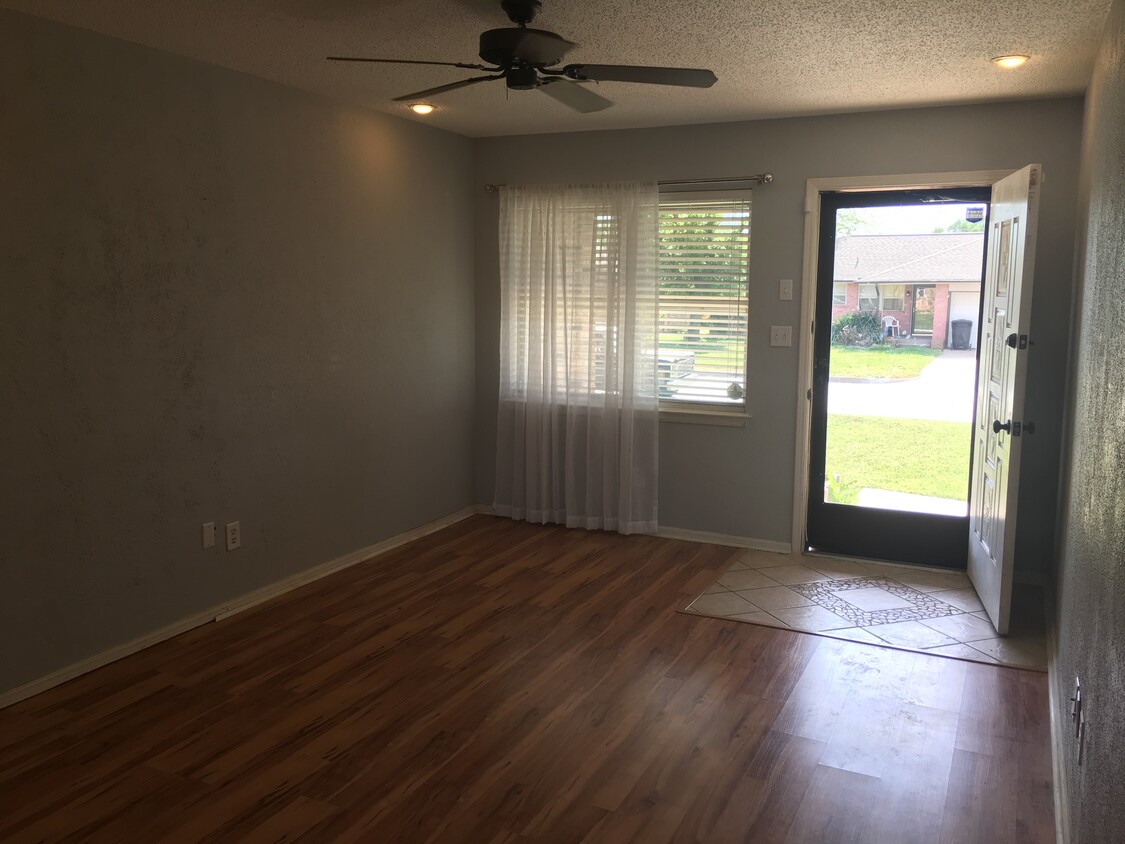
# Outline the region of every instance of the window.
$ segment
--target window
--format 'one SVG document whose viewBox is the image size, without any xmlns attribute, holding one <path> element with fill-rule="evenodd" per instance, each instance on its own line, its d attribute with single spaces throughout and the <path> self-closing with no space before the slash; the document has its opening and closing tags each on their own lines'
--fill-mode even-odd
<svg viewBox="0 0 1125 844">
<path fill-rule="evenodd" d="M 858 309 L 861 311 L 876 311 L 879 307 L 879 302 L 878 285 L 874 284 L 860 284 L 858 292 Z"/>
<path fill-rule="evenodd" d="M 846 305 L 847 297 L 847 283 L 833 283 L 832 292 L 832 304 L 835 306 L 841 306 Z"/>
<path fill-rule="evenodd" d="M 660 201 L 658 282 L 659 286 L 659 328 L 658 359 L 660 396 L 664 406 L 699 404 L 745 407 L 748 318 L 748 277 L 751 204 L 749 191 L 665 194 Z"/>
<path fill-rule="evenodd" d="M 901 284 L 889 284 L 880 286 L 881 302 L 881 310 L 886 311 L 902 311 L 904 301 L 905 285 Z"/>
</svg>

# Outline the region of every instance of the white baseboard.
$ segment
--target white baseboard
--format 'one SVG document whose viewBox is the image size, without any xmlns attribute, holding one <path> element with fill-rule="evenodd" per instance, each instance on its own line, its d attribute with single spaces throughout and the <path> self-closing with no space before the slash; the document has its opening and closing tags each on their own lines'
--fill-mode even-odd
<svg viewBox="0 0 1125 844">
<path fill-rule="evenodd" d="M 213 620 L 218 621 L 309 583 L 452 525 L 481 511 L 477 506 L 470 506 L 463 509 L 377 543 L 360 549 L 237 598 L 222 607 L 215 615 Z"/>
<path fill-rule="evenodd" d="M 735 547 L 763 551 L 787 554 L 791 553 L 791 543 L 757 539 L 746 537 L 663 526 L 658 528 L 656 536 L 664 538 Z M 494 508 L 489 505 L 477 505 L 477 513 L 496 515 Z"/>
<path fill-rule="evenodd" d="M 1053 590 L 1047 588 L 1045 597 L 1046 605 L 1049 711 L 1051 743 L 1052 775 L 1056 837 L 1057 844 L 1069 844 L 1070 814 L 1063 736 L 1071 727 L 1070 711 L 1061 698 L 1057 659 L 1058 651 L 1057 629 L 1054 610 L 1055 606 Z"/>
<path fill-rule="evenodd" d="M 0 709 L 4 708 L 160 642 L 207 623 L 220 621 L 246 609 L 449 526 L 477 513 L 486 512 L 486 508 L 470 506 L 377 543 L 357 550 L 277 582 L 245 594 L 180 620 L 14 688 L 0 694 Z"/>
<path fill-rule="evenodd" d="M 789 554 L 793 551 L 791 543 L 751 538 L 747 537 L 669 527 L 660 527 L 656 533 L 659 537 L 742 548 L 776 553 Z"/>
</svg>

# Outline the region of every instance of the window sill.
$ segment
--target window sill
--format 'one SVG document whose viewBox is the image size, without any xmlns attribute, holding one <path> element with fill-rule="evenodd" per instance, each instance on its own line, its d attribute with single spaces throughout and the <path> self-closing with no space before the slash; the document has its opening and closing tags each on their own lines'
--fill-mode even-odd
<svg viewBox="0 0 1125 844">
<path fill-rule="evenodd" d="M 662 406 L 659 412 L 659 420 L 663 423 L 695 424 L 734 427 L 745 427 L 750 417 L 749 411 L 745 408 L 729 409 L 714 409 L 694 407 L 674 408 Z"/>
</svg>

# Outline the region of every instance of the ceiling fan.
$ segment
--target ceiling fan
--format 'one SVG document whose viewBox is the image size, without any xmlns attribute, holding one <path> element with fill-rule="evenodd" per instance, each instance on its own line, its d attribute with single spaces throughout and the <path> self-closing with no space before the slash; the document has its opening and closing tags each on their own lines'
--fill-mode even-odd
<svg viewBox="0 0 1125 844">
<path fill-rule="evenodd" d="M 578 83 L 616 81 L 702 88 L 711 87 L 718 79 L 712 71 L 701 69 L 593 64 L 571 64 L 556 68 L 565 55 L 577 45 L 552 32 L 528 27 L 541 8 L 541 0 L 500 0 L 501 7 L 516 26 L 489 30 L 480 34 L 479 55 L 487 64 L 333 56 L 326 57 L 331 61 L 435 65 L 485 71 L 487 75 L 476 76 L 394 98 L 398 102 L 414 102 L 451 91 L 489 81 L 503 79 L 510 90 L 540 90 L 562 104 L 582 113 L 596 112 L 612 106 L 612 102 Z"/>
</svg>

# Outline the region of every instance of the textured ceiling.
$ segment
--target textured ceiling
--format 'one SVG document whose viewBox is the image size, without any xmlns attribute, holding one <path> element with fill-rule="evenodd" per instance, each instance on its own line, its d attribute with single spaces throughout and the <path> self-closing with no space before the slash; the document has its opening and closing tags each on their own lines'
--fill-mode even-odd
<svg viewBox="0 0 1125 844">
<path fill-rule="evenodd" d="M 567 62 L 649 64 L 711 68 L 720 80 L 711 90 L 603 82 L 596 91 L 617 103 L 612 109 L 589 115 L 575 114 L 537 91 L 508 92 L 500 81 L 434 97 L 441 109 L 424 121 L 464 135 L 481 136 L 729 121 L 767 117 L 1067 95 L 1085 91 L 1099 33 L 1112 0 L 790 0 L 710 0 L 706 2 L 546 0 L 534 26 L 556 32 L 579 44 Z M 509 25 L 496 0 L 0 0 L 1 5 L 418 120 L 389 98 L 477 73 L 443 67 L 343 64 L 323 61 L 330 54 L 475 62 L 479 31 Z M 1030 53 L 1032 61 L 1016 71 L 1002 71 L 987 61 L 992 55 Z"/>
</svg>

